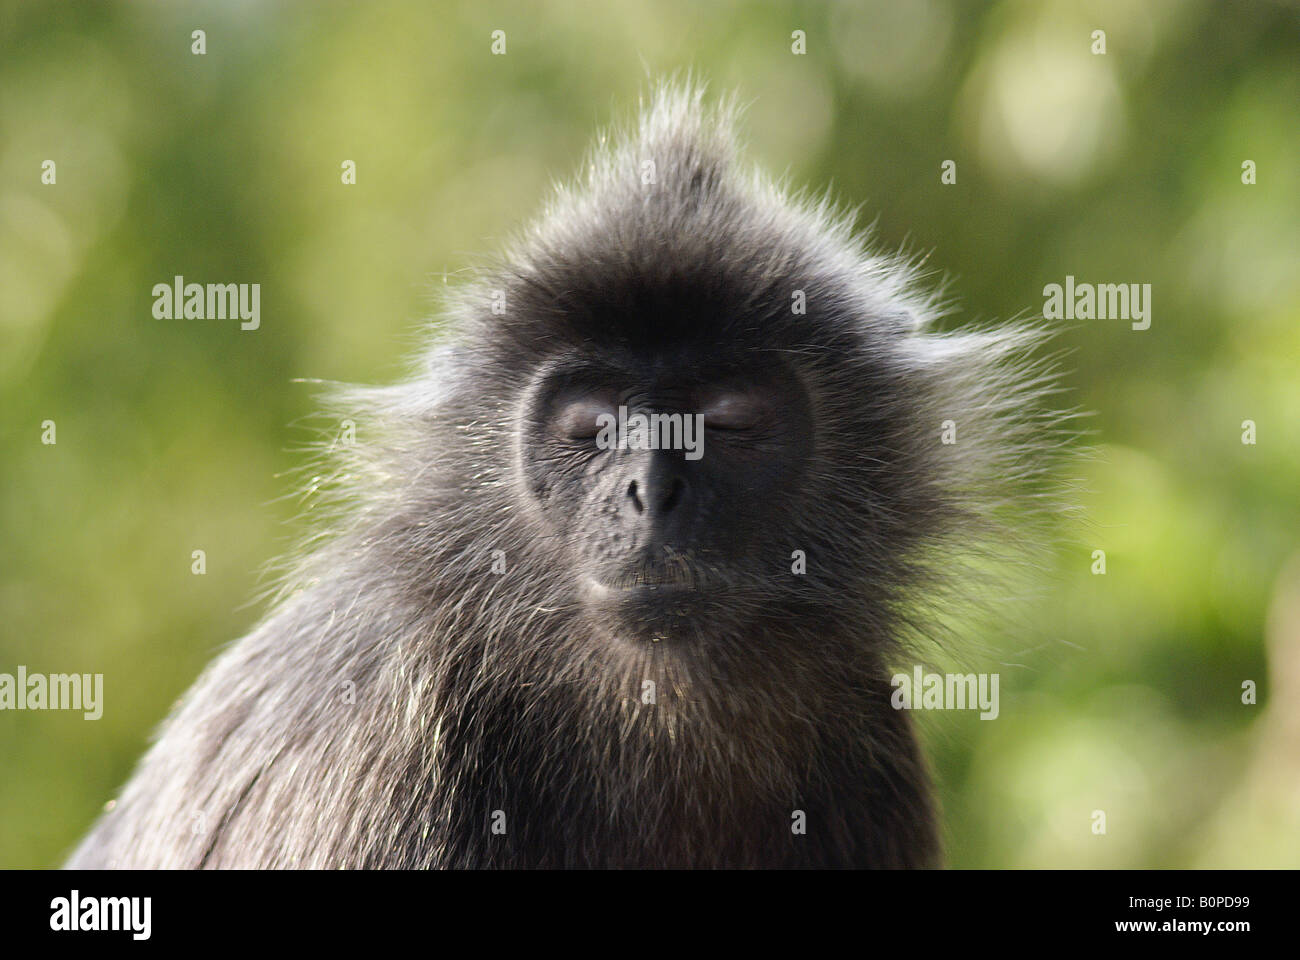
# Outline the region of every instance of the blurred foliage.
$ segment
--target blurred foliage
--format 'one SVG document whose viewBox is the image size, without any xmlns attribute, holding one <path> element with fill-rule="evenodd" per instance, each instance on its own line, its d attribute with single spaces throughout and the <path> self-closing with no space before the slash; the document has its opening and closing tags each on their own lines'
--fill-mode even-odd
<svg viewBox="0 0 1300 960">
<path fill-rule="evenodd" d="M 0 714 L 0 866 L 55 866 L 130 772 L 152 729 L 213 654 L 255 622 L 266 563 L 301 531 L 291 479 L 314 391 L 294 377 L 380 382 L 399 371 L 414 334 L 434 313 L 432 293 L 537 210 L 551 180 L 572 174 L 594 129 L 628 113 L 651 76 L 687 68 L 744 97 L 754 156 L 768 168 L 862 206 L 882 246 L 924 252 L 952 278 L 956 324 L 1040 312 L 1045 284 L 1078 280 L 1153 284 L 1153 326 L 1137 334 L 1123 321 L 1079 321 L 1065 330 L 1072 403 L 1094 412 L 1084 519 L 1064 536 L 1056 567 L 1012 635 L 990 638 L 1002 678 L 1001 717 L 989 723 L 968 712 L 921 716 L 940 780 L 954 866 L 1300 866 L 1300 270 L 1300 14 L 1288 4 L 1097 0 L 1042 2 L 667 3 L 567 4 L 498 3 L 4 2 L 0 19 L 0 672 L 104 672 L 107 706 L 101 721 L 55 712 Z M 153 319 L 151 287 L 174 277 L 262 284 L 262 329 L 245 335 L 235 322 Z M 190 574 L 191 550 L 207 550 L 207 576 Z M 489 55 L 492 30 L 506 30 L 508 55 Z M 790 54 L 793 29 L 807 31 L 807 56 Z M 1242 705 L 1241 683 L 1256 680 L 1261 703 Z M 957 185 L 939 184 L 943 160 L 957 161 Z M 1107 575 L 1091 575 L 1093 549 L 1107 550 Z M 358 184 L 340 185 L 340 163 L 355 160 Z M 57 421 L 57 446 L 39 442 L 43 420 Z M 206 30 L 207 54 L 191 54 L 191 30 Z M 1258 444 L 1240 442 L 1242 420 L 1258 423 Z M 1092 810 L 1106 811 L 1108 834 L 1092 835 Z M 1090 53 L 1094 29 L 1106 30 L 1106 55 Z M 46 159 L 57 161 L 57 185 L 39 181 Z M 1257 163 L 1258 184 L 1241 183 L 1245 159 Z"/>
</svg>

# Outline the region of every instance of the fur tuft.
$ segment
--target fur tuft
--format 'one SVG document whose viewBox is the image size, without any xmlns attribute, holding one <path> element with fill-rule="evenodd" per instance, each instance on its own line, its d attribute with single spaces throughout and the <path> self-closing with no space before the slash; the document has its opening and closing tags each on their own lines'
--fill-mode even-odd
<svg viewBox="0 0 1300 960">
<path fill-rule="evenodd" d="M 263 622 L 210 666 L 169 719 L 130 783 L 69 862 L 77 867 L 930 866 L 941 862 L 928 777 L 907 716 L 890 708 L 886 662 L 952 600 L 952 574 L 965 559 L 999 551 L 1026 511 L 1046 516 L 1055 510 L 1054 464 L 1066 421 L 1039 406 L 1055 385 L 1049 363 L 1032 360 L 1041 334 L 1025 327 L 956 334 L 934 332 L 940 304 L 906 259 L 872 253 L 830 201 L 796 197 L 738 160 L 734 105 L 708 106 L 698 85 L 660 86 L 633 129 L 599 140 L 577 185 L 560 188 L 540 219 L 446 304 L 444 337 L 425 354 L 415 374 L 399 386 L 339 391 L 333 409 L 359 423 L 359 444 L 329 449 L 313 501 L 329 517 Z M 779 560 L 801 545 L 814 561 L 808 577 L 755 576 L 715 599 L 707 657 L 602 642 L 582 612 L 559 556 L 564 548 L 523 505 L 516 442 L 521 405 L 535 371 L 566 351 L 665 344 L 738 362 L 777 353 L 797 371 L 811 398 L 815 443 L 798 514 L 759 540 Z M 791 811 L 804 810 L 815 829 L 792 838 Z M 657 705 L 640 702 L 646 677 L 664 692 Z M 941 444 L 942 421 L 956 421 L 959 443 Z M 807 316 L 790 311 L 794 290 L 807 296 Z M 506 834 L 492 833 L 495 810 L 504 813 Z M 504 576 L 490 572 L 496 556 L 509 563 Z M 498 294 L 508 306 L 503 316 L 489 309 Z"/>
</svg>

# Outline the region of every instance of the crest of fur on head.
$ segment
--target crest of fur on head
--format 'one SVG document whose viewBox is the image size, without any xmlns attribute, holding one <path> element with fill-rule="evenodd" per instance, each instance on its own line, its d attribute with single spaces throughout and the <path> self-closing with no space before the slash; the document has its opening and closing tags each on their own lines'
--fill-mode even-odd
<svg viewBox="0 0 1300 960">
<path fill-rule="evenodd" d="M 829 199 L 794 193 L 739 157 L 735 100 L 709 104 L 699 83 L 659 84 L 633 125 L 601 135 L 576 183 L 560 186 L 540 216 L 475 277 L 447 294 L 439 334 L 416 377 L 398 387 L 344 391 L 337 406 L 342 416 L 366 409 L 365 422 L 389 441 L 344 449 L 342 503 L 346 517 L 392 517 L 404 504 L 419 516 L 455 516 L 457 531 L 433 530 L 414 544 L 404 531 L 393 538 L 419 581 L 427 580 L 428 549 L 450 550 L 468 596 L 482 580 L 475 558 L 499 549 L 511 560 L 531 557 L 537 534 L 506 501 L 518 486 L 513 431 L 532 373 L 552 355 L 606 341 L 635 349 L 672 341 L 755 356 L 771 350 L 789 357 L 809 386 L 816 415 L 816 459 L 807 474 L 809 512 L 793 521 L 790 542 L 816 543 L 823 553 L 853 559 L 828 581 L 847 592 L 843 622 L 868 627 L 874 649 L 892 653 L 905 638 L 932 637 L 955 608 L 978 604 L 978 584 L 1004 583 L 996 572 L 1036 562 L 1041 539 L 1070 500 L 1057 472 L 1074 432 L 1073 415 L 1047 405 L 1058 387 L 1054 356 L 1039 356 L 1048 332 L 1026 324 L 940 332 L 945 306 L 912 257 L 875 252 L 855 229 L 853 216 Z M 516 598 L 549 610 L 572 605 L 544 550 L 537 569 L 517 582 L 534 586 Z M 813 576 L 797 582 L 813 606 L 825 606 L 827 580 Z M 796 290 L 806 299 L 806 314 L 790 309 Z M 518 626 L 520 611 L 512 606 L 502 618 Z M 433 512 L 424 497 L 445 497 Z"/>
<path fill-rule="evenodd" d="M 1035 517 L 1051 515 L 1064 417 L 1040 406 L 1054 384 L 1048 364 L 1031 356 L 1042 335 L 1024 326 L 941 334 L 939 303 L 906 259 L 872 253 L 830 201 L 795 196 L 737 159 L 734 105 L 708 106 L 698 85 L 663 84 L 631 129 L 602 137 L 577 184 L 561 188 L 536 223 L 446 300 L 437 340 L 403 384 L 336 392 L 332 409 L 357 423 L 356 444 L 331 444 L 326 468 L 313 468 L 313 503 L 327 518 L 265 620 L 210 667 L 173 715 L 120 800 L 73 859 L 82 866 L 931 865 L 939 859 L 927 777 L 906 716 L 890 708 L 887 664 L 907 639 L 928 635 L 972 583 L 958 572 L 1026 551 Z M 662 347 L 743 365 L 779 357 L 806 389 L 811 427 L 808 454 L 779 522 L 755 524 L 748 565 L 704 557 L 692 571 L 721 584 L 668 643 L 618 641 L 619 624 L 583 609 L 570 560 L 581 544 L 549 520 L 524 481 L 519 424 L 540 369 L 575 351 L 652 352 Z M 791 809 L 806 810 L 819 827 L 802 841 L 790 839 Z M 791 551 L 807 551 L 807 574 L 791 575 Z M 511 825 L 503 836 L 487 830 L 496 809 Z M 956 443 L 941 442 L 946 420 L 955 424 Z M 190 830 L 197 810 L 210 829 Z"/>
</svg>

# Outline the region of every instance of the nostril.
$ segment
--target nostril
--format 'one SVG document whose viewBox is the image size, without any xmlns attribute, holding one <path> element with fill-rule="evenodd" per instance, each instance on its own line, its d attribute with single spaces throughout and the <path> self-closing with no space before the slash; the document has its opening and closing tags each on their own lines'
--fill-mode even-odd
<svg viewBox="0 0 1300 960">
<path fill-rule="evenodd" d="M 661 512 L 665 514 L 671 512 L 678 504 L 681 500 L 685 485 L 681 478 L 674 478 L 667 493 L 662 502 L 661 508 Z"/>
<path fill-rule="evenodd" d="M 637 512 L 640 513 L 644 511 L 644 507 L 638 495 L 637 483 L 634 479 L 629 485 L 627 493 L 632 502 Z"/>
</svg>

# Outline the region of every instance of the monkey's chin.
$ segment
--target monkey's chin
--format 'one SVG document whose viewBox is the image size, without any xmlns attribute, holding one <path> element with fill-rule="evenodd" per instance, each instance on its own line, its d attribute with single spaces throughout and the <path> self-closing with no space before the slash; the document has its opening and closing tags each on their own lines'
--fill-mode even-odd
<svg viewBox="0 0 1300 960">
<path fill-rule="evenodd" d="M 699 616 L 703 605 L 700 590 L 686 584 L 646 582 L 615 586 L 587 577 L 582 588 L 583 601 L 608 627 L 610 633 L 620 638 L 637 643 L 669 643 L 678 642 L 699 634 Z"/>
</svg>

